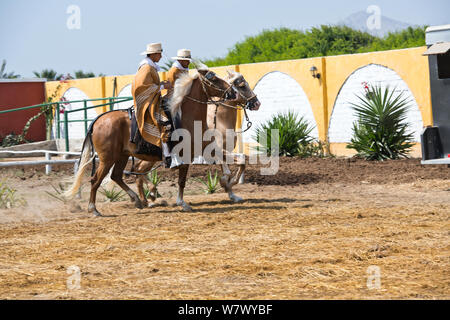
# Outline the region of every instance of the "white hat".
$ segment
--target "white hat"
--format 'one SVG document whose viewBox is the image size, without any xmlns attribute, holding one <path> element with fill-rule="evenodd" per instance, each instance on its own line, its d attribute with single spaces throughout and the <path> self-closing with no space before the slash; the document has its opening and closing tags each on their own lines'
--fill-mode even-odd
<svg viewBox="0 0 450 320">
<path fill-rule="evenodd" d="M 146 55 L 156 53 L 162 53 L 163 51 L 161 43 L 152 43 L 147 45 L 146 51 L 142 52 L 141 55 Z"/>
<path fill-rule="evenodd" d="M 181 49 L 177 51 L 177 57 L 173 57 L 170 59 L 177 60 L 186 60 L 191 61 L 191 51 L 187 49 Z"/>
</svg>

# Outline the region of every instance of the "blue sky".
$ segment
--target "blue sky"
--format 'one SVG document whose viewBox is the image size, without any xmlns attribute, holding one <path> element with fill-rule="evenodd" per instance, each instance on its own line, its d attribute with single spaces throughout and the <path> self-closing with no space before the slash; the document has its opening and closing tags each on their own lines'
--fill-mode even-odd
<svg viewBox="0 0 450 320">
<path fill-rule="evenodd" d="M 228 0 L 224 1 L 187 0 L 155 1 L 133 0 L 124 1 L 84 0 L 0 0 L 0 60 L 7 59 L 7 71 L 13 71 L 25 77 L 31 77 L 33 71 L 39 71 L 45 68 L 51 68 L 61 73 L 66 73 L 81 69 L 109 75 L 119 75 L 135 73 L 137 65 L 141 58 L 138 54 L 143 51 L 148 42 L 162 42 L 166 57 L 174 56 L 178 48 L 191 48 L 194 56 L 201 58 L 210 58 L 225 55 L 228 49 L 246 36 L 256 34 L 262 30 L 280 27 L 304 29 L 323 24 L 334 24 L 344 19 L 351 14 L 365 9 L 370 5 L 379 5 L 383 16 L 415 25 L 430 25 L 449 24 L 450 0 L 429 0 L 425 1 L 403 0 L 365 0 L 355 1 L 343 0 L 295 1 L 291 0 L 261 1 Z M 66 23 L 70 15 L 65 12 L 70 5 L 77 5 L 81 11 L 81 28 L 77 30 L 68 30 Z"/>
</svg>

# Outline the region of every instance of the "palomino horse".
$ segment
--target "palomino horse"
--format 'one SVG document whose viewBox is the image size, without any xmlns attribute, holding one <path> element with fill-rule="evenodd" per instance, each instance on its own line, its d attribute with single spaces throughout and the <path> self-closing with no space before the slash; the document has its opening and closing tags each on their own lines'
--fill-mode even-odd
<svg viewBox="0 0 450 320">
<path fill-rule="evenodd" d="M 229 101 L 225 103 L 218 101 L 214 104 L 208 104 L 207 109 L 207 123 L 208 129 L 216 129 L 220 133 L 215 141 L 219 148 L 223 150 L 225 154 L 231 154 L 236 146 L 236 136 L 233 137 L 233 143 L 227 145 L 223 138 L 226 137 L 227 129 L 234 132 L 237 118 L 237 113 L 239 109 L 258 110 L 261 104 L 252 90 L 241 74 L 233 71 L 228 71 L 228 76 L 226 80 L 235 90 L 238 94 L 237 100 Z M 237 184 L 246 167 L 245 162 L 238 164 L 238 170 L 233 177 L 226 161 L 221 164 L 222 176 L 220 180 L 221 185 L 228 194 L 230 199 L 234 202 L 241 202 L 243 199 L 233 194 L 232 187 Z M 145 197 L 143 185 L 145 180 L 148 180 L 145 175 L 140 175 L 137 180 L 137 184 L 140 196 L 144 206 L 148 203 Z M 140 173 L 149 171 L 153 164 L 143 161 L 137 163 L 135 171 Z M 150 194 L 150 199 L 155 202 L 156 187 L 152 186 Z"/>
<path fill-rule="evenodd" d="M 211 129 L 218 129 L 221 133 L 221 137 L 226 137 L 226 130 L 235 130 L 238 109 L 243 109 L 245 113 L 247 109 L 257 111 L 261 105 L 255 94 L 251 89 L 247 82 L 241 74 L 233 71 L 228 71 L 228 76 L 227 81 L 238 93 L 238 99 L 226 103 L 208 104 L 208 127 Z M 243 199 L 235 195 L 231 188 L 238 183 L 241 176 L 245 170 L 245 161 L 238 164 L 238 170 L 233 177 L 226 161 L 221 166 L 222 172 L 222 176 L 220 180 L 220 184 L 225 190 L 232 201 L 236 203 L 242 201 Z M 220 148 L 230 155 L 236 147 L 236 135 L 232 144 L 226 145 L 225 140 L 216 141 Z M 238 107 L 242 105 L 244 107 Z"/>
<path fill-rule="evenodd" d="M 152 165 L 161 160 L 161 152 L 145 155 L 135 153 L 136 145 L 130 142 L 130 130 L 131 122 L 127 114 L 120 110 L 100 115 L 91 125 L 84 141 L 78 169 L 73 186 L 65 193 L 65 197 L 73 197 L 80 188 L 83 176 L 89 164 L 94 161 L 96 150 L 99 160 L 99 165 L 91 180 L 91 188 L 88 212 L 97 216 L 101 215 L 95 206 L 97 190 L 110 169 L 114 166 L 111 177 L 130 197 L 137 208 L 144 208 L 137 194 L 128 187 L 122 179 L 124 169 L 130 156 L 146 161 Z M 175 87 L 174 98 L 181 96 L 181 101 L 171 99 L 174 104 L 181 107 L 183 114 L 181 121 L 181 127 L 188 130 L 193 137 L 193 124 L 194 120 L 206 122 L 206 109 L 204 105 L 214 97 L 228 99 L 236 99 L 235 90 L 224 80 L 215 75 L 215 73 L 206 69 L 200 69 L 193 75 L 188 74 L 180 78 L 180 85 Z M 189 165 L 180 165 L 179 170 L 179 176 L 178 180 L 179 190 L 177 202 L 185 211 L 191 209 L 183 200 L 183 194 Z"/>
</svg>

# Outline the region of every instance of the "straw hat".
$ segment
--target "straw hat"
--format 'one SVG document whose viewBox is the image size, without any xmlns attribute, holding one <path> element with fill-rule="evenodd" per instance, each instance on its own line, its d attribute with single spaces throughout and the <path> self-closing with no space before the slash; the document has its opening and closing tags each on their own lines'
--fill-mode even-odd
<svg viewBox="0 0 450 320">
<path fill-rule="evenodd" d="M 146 55 L 156 53 L 162 53 L 163 51 L 161 43 L 152 43 L 147 45 L 146 51 L 142 52 L 141 55 Z"/>
<path fill-rule="evenodd" d="M 171 59 L 176 60 L 186 60 L 191 61 L 191 51 L 187 49 L 181 49 L 177 51 L 177 55 L 176 57 L 172 57 Z"/>
</svg>

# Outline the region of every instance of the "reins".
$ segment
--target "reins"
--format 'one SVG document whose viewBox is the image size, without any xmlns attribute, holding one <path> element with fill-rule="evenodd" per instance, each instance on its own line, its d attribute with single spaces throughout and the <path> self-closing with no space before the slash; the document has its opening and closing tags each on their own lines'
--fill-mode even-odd
<svg viewBox="0 0 450 320">
<path fill-rule="evenodd" d="M 221 106 L 229 108 L 236 109 L 237 111 L 242 110 L 244 111 L 244 116 L 247 123 L 247 128 L 242 131 L 236 131 L 236 133 L 244 133 L 248 131 L 252 126 L 252 122 L 251 122 L 247 113 L 247 108 L 245 105 L 257 96 L 254 94 L 250 97 L 245 97 L 246 101 L 242 103 L 235 106 L 225 103 L 226 99 L 223 98 L 229 90 L 233 88 L 233 86 L 225 90 L 222 89 L 213 84 L 212 82 L 203 75 L 199 74 L 201 86 L 203 91 L 207 98 L 207 102 L 196 99 L 189 96 L 185 96 L 185 98 L 198 103 L 207 105 L 210 104 L 215 104 L 216 108 L 214 116 L 214 128 L 217 129 L 217 122 L 216 118 L 217 118 L 218 107 Z M 206 90 L 204 82 L 207 82 L 207 85 L 221 92 L 222 92 L 222 97 L 218 100 L 213 100 Z"/>
</svg>

